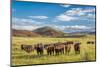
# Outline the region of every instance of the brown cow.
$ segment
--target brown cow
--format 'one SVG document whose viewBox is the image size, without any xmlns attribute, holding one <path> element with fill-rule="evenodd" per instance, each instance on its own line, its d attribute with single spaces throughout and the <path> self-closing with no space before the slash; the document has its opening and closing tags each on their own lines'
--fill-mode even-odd
<svg viewBox="0 0 100 67">
<path fill-rule="evenodd" d="M 54 55 L 54 45 L 52 44 L 48 44 L 44 45 L 44 47 L 46 50 L 48 55 Z"/>
<path fill-rule="evenodd" d="M 34 52 L 34 47 L 33 49 L 32 45 L 28 45 L 22 44 L 21 46 L 21 50 L 23 50 L 27 52 L 28 53 L 32 52 L 33 50 Z"/>
<path fill-rule="evenodd" d="M 64 54 L 64 44 L 59 42 L 54 44 L 55 48 L 55 53 L 56 55 L 63 54 Z"/>
<path fill-rule="evenodd" d="M 80 45 L 81 43 L 80 42 L 76 42 L 74 45 L 74 48 L 75 54 L 80 54 Z"/>
<path fill-rule="evenodd" d="M 69 53 L 71 49 L 71 44 L 73 44 L 73 42 L 67 42 L 63 43 L 65 46 L 65 54 L 69 55 Z"/>
<path fill-rule="evenodd" d="M 71 41 L 68 41 L 65 43 L 69 44 L 73 44 L 75 42 Z"/>
</svg>

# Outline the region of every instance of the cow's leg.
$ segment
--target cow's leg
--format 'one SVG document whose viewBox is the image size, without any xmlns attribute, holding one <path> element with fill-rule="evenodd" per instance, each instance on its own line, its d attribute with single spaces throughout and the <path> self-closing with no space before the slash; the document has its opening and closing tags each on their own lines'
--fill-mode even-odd
<svg viewBox="0 0 100 67">
<path fill-rule="evenodd" d="M 67 54 L 67 51 L 65 49 L 65 54 Z"/>
<path fill-rule="evenodd" d="M 50 50 L 48 50 L 48 55 L 50 55 Z"/>
<path fill-rule="evenodd" d="M 61 50 L 58 50 L 58 56 L 61 52 Z"/>
<path fill-rule="evenodd" d="M 41 51 L 39 51 L 39 55 L 41 56 Z"/>
<path fill-rule="evenodd" d="M 42 49 L 42 54 L 43 56 L 44 52 Z"/>
<path fill-rule="evenodd" d="M 51 49 L 51 55 L 53 55 L 53 51 Z"/>
<path fill-rule="evenodd" d="M 58 56 L 60 54 L 60 50 L 58 48 Z"/>
<path fill-rule="evenodd" d="M 52 55 L 52 51 L 50 49 L 50 55 Z"/>
<path fill-rule="evenodd" d="M 57 51 L 57 56 L 58 54 L 58 49 Z"/>
<path fill-rule="evenodd" d="M 55 55 L 57 55 L 57 52 L 55 48 Z"/>
<path fill-rule="evenodd" d="M 65 48 L 65 54 L 67 54 L 68 50 L 66 45 Z"/>
<path fill-rule="evenodd" d="M 68 52 L 66 48 L 65 52 L 66 56 Z"/>
<path fill-rule="evenodd" d="M 63 47 L 62 53 L 64 54 L 64 49 Z"/>
<path fill-rule="evenodd" d="M 62 49 L 60 49 L 60 53 L 58 54 L 62 54 Z"/>
<path fill-rule="evenodd" d="M 56 55 L 58 55 L 58 50 L 56 49 L 55 53 L 56 51 Z"/>
<path fill-rule="evenodd" d="M 54 50 L 53 48 L 52 53 L 54 56 Z"/>
<path fill-rule="evenodd" d="M 39 55 L 39 51 L 37 49 L 37 55 Z"/>
<path fill-rule="evenodd" d="M 75 54 L 77 54 L 77 50 L 75 49 L 74 48 Z"/>
<path fill-rule="evenodd" d="M 57 48 L 57 55 L 59 55 L 59 50 Z"/>
<path fill-rule="evenodd" d="M 47 55 L 49 55 L 49 52 L 47 50 Z"/>
<path fill-rule="evenodd" d="M 78 54 L 80 54 L 80 50 L 78 50 Z"/>
<path fill-rule="evenodd" d="M 41 50 L 40 53 L 40 55 L 43 55 L 43 50 Z"/>
<path fill-rule="evenodd" d="M 77 51 L 75 49 L 75 54 L 77 54 Z"/>
<path fill-rule="evenodd" d="M 76 54 L 78 54 L 78 51 L 76 49 Z"/>
<path fill-rule="evenodd" d="M 67 50 L 67 55 L 69 55 L 69 50 Z"/>
<path fill-rule="evenodd" d="M 49 50 L 47 48 L 47 55 L 49 55 Z"/>
<path fill-rule="evenodd" d="M 63 54 L 63 48 L 61 51 L 61 54 Z"/>
</svg>

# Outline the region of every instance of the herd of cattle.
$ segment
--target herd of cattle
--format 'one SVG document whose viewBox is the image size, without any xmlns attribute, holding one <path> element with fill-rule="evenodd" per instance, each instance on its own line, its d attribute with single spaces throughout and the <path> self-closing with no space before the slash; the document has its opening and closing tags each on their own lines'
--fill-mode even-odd
<svg viewBox="0 0 100 67">
<path fill-rule="evenodd" d="M 75 54 L 80 54 L 80 46 L 81 42 L 77 42 L 69 41 L 67 42 L 62 42 L 64 43 L 58 42 L 57 43 L 45 44 L 39 43 L 33 46 L 34 45 L 29 45 L 21 44 L 21 50 L 23 50 L 27 52 L 28 53 L 33 52 L 35 50 L 37 53 L 37 55 L 43 55 L 44 54 L 44 50 L 46 50 L 47 55 L 54 55 L 65 54 L 69 55 L 69 54 L 71 50 L 71 46 L 75 47 L 74 48 Z M 88 41 L 87 44 L 93 44 L 96 42 L 92 41 Z"/>
</svg>

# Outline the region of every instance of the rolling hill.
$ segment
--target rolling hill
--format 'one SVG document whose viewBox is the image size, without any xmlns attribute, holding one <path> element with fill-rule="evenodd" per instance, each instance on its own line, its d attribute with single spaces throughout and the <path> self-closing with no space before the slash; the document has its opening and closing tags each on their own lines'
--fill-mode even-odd
<svg viewBox="0 0 100 67">
<path fill-rule="evenodd" d="M 37 33 L 43 36 L 50 37 L 61 37 L 65 34 L 63 32 L 52 28 L 47 26 L 43 27 L 42 27 L 35 30 L 33 32 Z"/>
<path fill-rule="evenodd" d="M 25 30 L 17 30 L 13 29 L 12 32 L 13 37 L 14 36 L 27 37 L 39 37 L 42 36 L 34 32 Z"/>
</svg>

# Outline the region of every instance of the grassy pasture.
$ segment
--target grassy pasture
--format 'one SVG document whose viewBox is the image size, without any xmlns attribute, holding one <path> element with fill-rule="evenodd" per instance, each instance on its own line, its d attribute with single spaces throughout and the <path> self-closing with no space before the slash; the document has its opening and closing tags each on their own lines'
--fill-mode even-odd
<svg viewBox="0 0 100 67">
<path fill-rule="evenodd" d="M 86 44 L 87 41 L 95 41 L 95 36 L 93 35 L 87 35 L 86 37 L 76 38 L 48 38 L 44 37 L 46 38 L 39 37 L 41 38 L 33 37 L 12 37 L 12 52 L 11 50 L 12 54 L 12 65 L 20 65 L 35 64 L 39 64 L 54 63 L 68 62 L 72 62 L 85 61 L 92 61 L 96 60 L 95 57 L 95 44 Z M 45 44 L 52 43 L 60 42 L 64 42 L 66 41 L 80 41 L 82 43 L 81 46 L 81 53 L 79 55 L 75 55 L 73 48 L 73 47 L 72 45 L 71 51 L 69 55 L 65 55 L 65 54 L 57 56 L 47 56 L 46 51 L 45 52 L 44 56 L 37 56 L 36 51 L 34 51 L 30 53 L 26 53 L 25 51 L 21 50 L 20 45 L 23 44 L 27 44 L 31 45 L 30 44 L 34 46 L 34 44 L 41 43 Z"/>
</svg>

